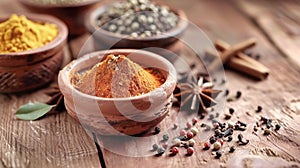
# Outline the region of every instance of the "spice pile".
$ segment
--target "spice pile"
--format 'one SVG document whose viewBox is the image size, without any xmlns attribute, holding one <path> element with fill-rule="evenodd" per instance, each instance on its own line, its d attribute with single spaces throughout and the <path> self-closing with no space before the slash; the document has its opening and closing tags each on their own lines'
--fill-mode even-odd
<svg viewBox="0 0 300 168">
<path fill-rule="evenodd" d="M 89 1 L 91 0 L 31 0 L 32 2 L 41 4 L 50 5 L 66 5 L 79 3 Z"/>
<path fill-rule="evenodd" d="M 164 84 L 165 79 L 161 71 L 154 69 L 144 69 L 139 65 L 133 62 L 124 55 L 108 55 L 103 61 L 96 65 L 90 70 L 82 74 L 76 74 L 72 80 L 72 84 L 79 90 L 85 93 L 98 96 L 99 97 L 112 98 L 112 97 L 116 98 L 138 96 L 149 92 L 159 87 L 163 82 Z"/>
<path fill-rule="evenodd" d="M 177 15 L 173 12 L 166 6 L 161 6 L 154 4 L 147 0 L 127 0 L 129 1 L 115 3 L 110 7 L 102 14 L 101 14 L 96 22 L 98 26 L 105 30 L 119 34 L 128 35 L 132 37 L 149 37 L 161 34 L 163 32 L 168 31 L 176 26 L 179 19 Z"/>
<path fill-rule="evenodd" d="M 7 21 L 0 23 L 0 38 L 1 42 L 0 49 L 0 53 L 20 52 L 37 48 L 43 46 L 51 41 L 56 37 L 58 33 L 58 29 L 55 24 L 34 22 L 29 20 L 24 16 L 18 16 L 13 14 Z"/>
</svg>

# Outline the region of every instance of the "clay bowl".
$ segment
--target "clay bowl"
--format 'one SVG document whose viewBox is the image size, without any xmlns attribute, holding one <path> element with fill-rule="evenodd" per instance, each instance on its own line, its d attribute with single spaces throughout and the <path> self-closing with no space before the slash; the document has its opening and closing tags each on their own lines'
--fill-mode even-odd
<svg viewBox="0 0 300 168">
<path fill-rule="evenodd" d="M 57 25 L 59 30 L 59 35 L 49 43 L 41 47 L 34 49 L 21 52 L 10 53 L 0 54 L 0 93 L 10 93 L 21 92 L 35 89 L 40 87 L 52 81 L 58 72 L 61 66 L 64 57 L 63 53 L 63 49 L 66 44 L 67 37 L 68 33 L 68 29 L 64 23 L 58 19 L 48 15 L 26 14 L 26 17 L 30 20 L 41 22 L 53 23 Z M 0 22 L 7 20 L 9 16 L 0 18 Z"/>
<path fill-rule="evenodd" d="M 103 135 L 134 135 L 142 133 L 157 125 L 168 113 L 169 109 L 166 108 L 169 103 L 176 84 L 176 73 L 175 69 L 171 63 L 162 57 L 156 54 L 147 51 L 130 49 L 115 49 L 113 50 L 106 50 L 94 52 L 83 56 L 73 61 L 60 71 L 58 81 L 60 90 L 64 96 L 64 100 L 67 111 L 71 116 L 81 123 L 84 128 L 95 133 Z M 163 72 L 166 80 L 160 87 L 148 93 L 139 96 L 124 98 L 104 98 L 86 94 L 81 92 L 73 87 L 71 81 L 73 78 L 74 74 L 87 70 L 102 60 L 102 58 L 109 54 L 121 54 L 125 55 L 133 61 L 144 67 L 151 67 L 159 69 Z M 86 84 L 90 85 L 91 83 Z"/>
<path fill-rule="evenodd" d="M 186 29 L 188 24 L 186 16 L 183 11 L 174 9 L 170 7 L 171 10 L 180 18 L 178 23 L 176 27 L 166 32 L 163 32 L 162 34 L 150 37 L 140 37 L 134 38 L 127 35 L 122 35 L 107 31 L 98 27 L 96 23 L 97 18 L 109 8 L 112 4 L 107 4 L 94 9 L 90 12 L 87 15 L 86 23 L 86 27 L 91 34 L 93 34 L 93 37 L 95 40 L 96 47 L 105 45 L 108 48 L 128 48 L 139 49 L 151 47 L 168 48 L 178 41 L 179 37 L 183 34 L 185 29 Z"/>
<path fill-rule="evenodd" d="M 66 23 L 69 29 L 70 35 L 75 36 L 83 34 L 87 32 L 87 31 L 84 25 L 84 17 L 87 12 L 97 4 L 101 0 L 89 0 L 81 2 L 73 3 L 75 4 L 59 5 L 51 4 L 47 5 L 40 3 L 36 3 L 31 0 L 19 0 L 20 3 L 27 8 L 33 12 L 52 15 L 57 17 L 59 18 Z"/>
</svg>

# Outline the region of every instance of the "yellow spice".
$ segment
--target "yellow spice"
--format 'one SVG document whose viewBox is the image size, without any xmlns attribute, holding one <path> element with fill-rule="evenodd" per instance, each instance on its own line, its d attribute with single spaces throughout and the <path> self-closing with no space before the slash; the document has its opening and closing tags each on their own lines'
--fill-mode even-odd
<svg viewBox="0 0 300 168">
<path fill-rule="evenodd" d="M 0 24 L 0 53 L 4 53 L 19 52 L 34 49 L 42 46 L 50 42 L 56 37 L 58 33 L 58 29 L 55 24 L 34 22 L 29 20 L 23 15 L 18 16 L 14 13 L 8 20 Z"/>
</svg>

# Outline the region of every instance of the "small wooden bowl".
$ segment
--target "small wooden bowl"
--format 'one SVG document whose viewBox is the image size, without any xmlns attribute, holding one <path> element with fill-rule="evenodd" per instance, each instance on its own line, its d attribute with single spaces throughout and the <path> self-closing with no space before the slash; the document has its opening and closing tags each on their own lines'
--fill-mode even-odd
<svg viewBox="0 0 300 168">
<path fill-rule="evenodd" d="M 57 37 L 47 44 L 41 47 L 34 49 L 21 52 L 10 53 L 0 54 L 0 93 L 12 93 L 26 91 L 35 89 L 44 85 L 52 81 L 59 70 L 63 60 L 64 55 L 63 53 L 63 49 L 66 44 L 67 37 L 68 33 L 68 29 L 64 23 L 56 18 L 48 15 L 44 15 L 26 14 L 25 16 L 30 20 L 41 22 L 46 22 L 56 24 L 59 30 Z M 6 20 L 10 17 L 8 16 L 4 18 L 0 18 L 0 23 Z"/>
<path fill-rule="evenodd" d="M 167 48 L 173 44 L 178 41 L 179 37 L 182 35 L 188 24 L 186 15 L 182 10 L 178 10 L 170 8 L 179 18 L 179 22 L 178 22 L 176 27 L 166 32 L 163 32 L 162 34 L 150 37 L 141 37 L 133 38 L 127 35 L 122 35 L 107 31 L 98 27 L 96 23 L 97 18 L 111 6 L 114 4 L 107 4 L 95 9 L 88 13 L 85 25 L 88 30 L 93 36 L 95 40 L 96 44 L 105 45 L 111 48 L 127 48 L 140 49 L 150 47 L 154 47 Z"/>
<path fill-rule="evenodd" d="M 47 5 L 39 3 L 32 2 L 31 0 L 19 0 L 20 3 L 30 10 L 37 13 L 47 14 L 55 16 L 59 18 L 66 23 L 69 29 L 70 35 L 75 36 L 83 34 L 87 32 L 87 31 L 84 24 L 84 17 L 87 12 L 97 4 L 101 0 L 91 0 L 75 3 L 74 4 L 58 5 L 53 4 Z"/>
<path fill-rule="evenodd" d="M 156 54 L 142 50 L 124 49 L 117 49 L 113 50 L 105 50 L 91 53 L 77 59 L 72 62 L 60 71 L 58 81 L 60 90 L 64 96 L 65 104 L 68 113 L 82 124 L 88 130 L 104 135 L 134 135 L 142 133 L 157 125 L 167 115 L 169 110 L 166 107 L 169 102 L 176 84 L 176 71 L 172 64 L 162 57 Z M 150 67 L 162 69 L 167 80 L 160 87 L 148 93 L 139 96 L 124 98 L 104 98 L 86 94 L 81 92 L 73 87 L 71 81 L 74 75 L 75 74 L 89 69 L 102 60 L 102 58 L 109 54 L 122 54 L 144 67 Z"/>
</svg>

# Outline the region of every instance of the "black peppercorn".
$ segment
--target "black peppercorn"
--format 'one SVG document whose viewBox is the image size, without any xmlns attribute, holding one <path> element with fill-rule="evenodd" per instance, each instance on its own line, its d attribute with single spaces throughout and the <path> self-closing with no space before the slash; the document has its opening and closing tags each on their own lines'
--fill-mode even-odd
<svg viewBox="0 0 300 168">
<path fill-rule="evenodd" d="M 236 111 L 232 108 L 229 108 L 229 113 L 232 114 Z"/>
<path fill-rule="evenodd" d="M 158 148 L 158 145 L 157 144 L 153 144 L 152 147 L 152 148 L 155 152 Z"/>
<path fill-rule="evenodd" d="M 275 131 L 277 131 L 282 127 L 278 124 L 276 124 L 275 127 Z"/>
<path fill-rule="evenodd" d="M 257 106 L 257 108 L 256 112 L 261 112 L 262 111 L 262 107 L 261 106 Z"/>
<path fill-rule="evenodd" d="M 169 139 L 169 136 L 166 134 L 163 135 L 163 140 L 166 141 Z"/>
<path fill-rule="evenodd" d="M 261 56 L 259 55 L 261 54 L 256 54 L 255 59 L 258 60 L 259 60 Z"/>
<path fill-rule="evenodd" d="M 160 133 L 160 128 L 159 127 L 155 127 L 154 132 L 154 134 L 156 134 Z"/>
<path fill-rule="evenodd" d="M 216 139 L 213 135 L 212 138 L 211 136 L 209 140 L 210 144 L 212 144 L 216 142 Z"/>
<path fill-rule="evenodd" d="M 157 149 L 157 153 L 158 155 L 162 155 L 165 151 L 165 149 L 161 147 Z"/>
<path fill-rule="evenodd" d="M 216 158 L 220 158 L 222 156 L 222 152 L 221 151 L 217 151 L 216 154 Z"/>
<path fill-rule="evenodd" d="M 229 94 L 229 90 L 227 88 L 225 91 L 225 96 L 227 96 Z"/>
<path fill-rule="evenodd" d="M 236 98 L 240 98 L 242 96 L 242 92 L 241 91 L 237 91 L 236 96 Z"/>
<path fill-rule="evenodd" d="M 228 142 L 230 142 L 234 139 L 233 138 L 230 134 L 230 136 L 228 136 Z"/>
<path fill-rule="evenodd" d="M 238 138 L 240 142 L 243 138 L 243 135 L 242 134 L 238 134 Z"/>
<path fill-rule="evenodd" d="M 225 118 L 224 116 L 224 119 L 228 120 L 233 116 L 230 114 L 224 114 Z"/>
<path fill-rule="evenodd" d="M 232 153 L 235 151 L 235 147 L 233 146 L 231 146 L 229 152 Z"/>
</svg>

